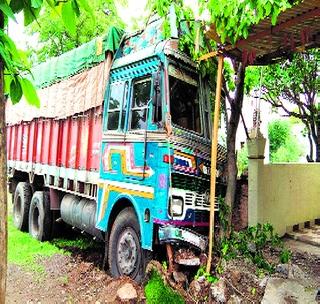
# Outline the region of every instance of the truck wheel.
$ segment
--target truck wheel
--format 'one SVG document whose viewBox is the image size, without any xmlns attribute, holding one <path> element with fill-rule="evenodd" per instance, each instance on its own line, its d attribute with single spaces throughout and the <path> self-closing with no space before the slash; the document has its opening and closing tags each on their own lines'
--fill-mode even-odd
<svg viewBox="0 0 320 304">
<path fill-rule="evenodd" d="M 145 270 L 146 263 L 145 259 L 146 253 L 141 247 L 140 229 L 138 220 L 132 207 L 129 207 L 122 210 L 118 215 L 112 227 L 108 247 L 108 261 L 110 272 L 113 277 L 128 276 L 138 282 L 139 282 L 143 279 Z"/>
<path fill-rule="evenodd" d="M 28 217 L 30 204 L 32 193 L 31 187 L 30 187 L 29 183 L 25 182 L 19 182 L 15 190 L 13 202 L 13 222 L 16 228 L 22 231 L 27 231 L 28 229 Z"/>
<path fill-rule="evenodd" d="M 46 192 L 38 191 L 33 194 L 32 199 L 30 204 L 29 217 L 29 232 L 32 237 L 40 241 L 45 241 L 50 239 L 52 234 L 51 235 L 52 229 L 52 213 L 50 209 L 50 205 L 49 194 Z"/>
</svg>

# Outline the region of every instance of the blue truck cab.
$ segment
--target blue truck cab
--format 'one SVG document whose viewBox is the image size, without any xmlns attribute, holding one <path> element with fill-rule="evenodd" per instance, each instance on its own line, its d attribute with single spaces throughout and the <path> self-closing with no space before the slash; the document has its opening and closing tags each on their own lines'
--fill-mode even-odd
<svg viewBox="0 0 320 304">
<path fill-rule="evenodd" d="M 174 252 L 182 248 L 189 248 L 197 255 L 206 250 L 207 244 L 206 235 L 209 227 L 210 149 L 211 119 L 210 94 L 207 80 L 200 77 L 195 63 L 185 54 L 178 50 L 178 39 L 164 39 L 161 19 L 154 17 L 143 31 L 124 37 L 114 57 L 105 96 L 103 115 L 103 129 L 96 214 L 96 228 L 106 233 L 107 250 L 106 254 L 112 276 L 126 275 L 138 280 L 142 277 L 147 259 L 158 244 L 171 244 Z M 223 148 L 219 146 L 220 166 L 225 156 Z M 218 191 L 223 195 L 223 187 L 218 187 Z"/>
</svg>

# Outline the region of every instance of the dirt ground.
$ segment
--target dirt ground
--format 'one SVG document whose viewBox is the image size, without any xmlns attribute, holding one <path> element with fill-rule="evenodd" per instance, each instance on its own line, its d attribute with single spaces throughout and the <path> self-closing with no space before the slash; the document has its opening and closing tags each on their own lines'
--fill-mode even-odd
<svg viewBox="0 0 320 304">
<path fill-rule="evenodd" d="M 266 277 L 267 279 L 270 275 L 259 277 L 256 266 L 249 262 L 243 259 L 236 259 L 228 262 L 225 272 L 223 276 L 227 282 L 229 294 L 233 294 L 241 297 L 244 303 L 260 303 L 264 295 L 266 285 L 262 283 Z M 291 263 L 297 265 L 303 272 L 308 283 L 308 288 L 314 289 L 316 290 L 320 288 L 320 255 L 316 255 L 309 252 L 310 248 L 306 249 L 303 244 L 303 248 L 295 248 L 287 245 L 291 249 L 292 253 Z M 266 248 L 264 251 L 265 258 L 272 264 L 278 264 L 279 251 L 273 248 Z M 271 275 L 274 278 L 287 278 L 287 275 L 277 271 Z"/>
<path fill-rule="evenodd" d="M 41 258 L 38 262 L 45 266 L 45 273 L 41 274 L 29 272 L 15 265 L 9 265 L 8 272 L 6 303 L 79 303 L 121 303 L 117 298 L 117 291 L 124 283 L 129 281 L 134 284 L 139 296 L 139 302 L 143 302 L 143 290 L 128 278 L 113 279 L 105 272 L 100 269 L 102 264 L 102 253 L 85 250 L 77 250 L 70 256 L 66 256 L 57 254 L 49 258 Z"/>
<path fill-rule="evenodd" d="M 117 279 L 113 279 L 105 272 L 101 270 L 102 260 L 102 248 L 100 249 L 74 250 L 71 256 L 65 256 L 57 254 L 49 258 L 42 258 L 37 261 L 45 266 L 45 273 L 41 274 L 29 272 L 15 265 L 9 265 L 8 273 L 7 296 L 7 303 L 93 303 L 97 304 L 102 303 L 121 303 L 117 298 L 117 291 L 125 282 L 132 281 L 127 278 Z M 230 268 L 235 268 L 239 273 L 239 278 L 230 277 L 227 270 L 225 277 L 231 283 L 230 290 L 230 294 L 240 295 L 244 302 L 259 303 L 264 293 L 264 288 L 259 287 L 259 282 L 254 274 L 254 270 L 250 265 L 240 260 L 233 262 Z M 314 287 L 320 287 L 320 256 L 315 255 L 308 253 L 303 253 L 299 250 L 293 250 L 292 262 L 299 266 L 307 275 Z M 137 302 L 141 303 L 145 302 L 142 286 L 135 285 L 139 296 Z M 254 287 L 255 293 L 252 292 Z"/>
</svg>

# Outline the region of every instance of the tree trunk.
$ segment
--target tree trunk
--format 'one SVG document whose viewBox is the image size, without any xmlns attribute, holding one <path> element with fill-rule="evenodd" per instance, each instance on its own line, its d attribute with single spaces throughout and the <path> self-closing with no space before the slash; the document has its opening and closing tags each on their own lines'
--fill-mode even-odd
<svg viewBox="0 0 320 304">
<path fill-rule="evenodd" d="M 4 84 L 4 66 L 1 56 L 0 58 L 0 304 L 4 304 L 5 302 L 6 287 L 7 265 L 7 168 L 6 137 L 5 109 Z M 4 27 L 4 17 L 2 12 L 0 12 L 0 27 L 3 31 Z"/>
<path fill-rule="evenodd" d="M 6 135 L 5 112 L 5 103 L 3 81 L 3 64 L 0 59 L 0 304 L 5 303 L 6 284 L 7 264 L 7 172 L 6 159 L 7 155 L 6 150 Z"/>
<path fill-rule="evenodd" d="M 313 143 L 310 131 L 308 129 L 308 133 L 309 147 L 309 155 L 306 156 L 308 162 L 313 162 Z"/>
<path fill-rule="evenodd" d="M 316 162 L 320 162 L 320 114 L 319 112 L 318 117 L 316 121 L 316 137 L 317 139 L 315 143 L 316 145 Z"/>
<path fill-rule="evenodd" d="M 229 121 L 227 127 L 227 187 L 225 201 L 226 205 L 230 208 L 230 214 L 228 220 L 228 227 L 227 236 L 229 235 L 232 221 L 232 214 L 236 191 L 237 179 L 236 147 L 236 134 L 238 127 L 240 119 L 243 101 L 244 92 L 245 67 L 240 63 L 237 69 L 236 88 L 234 99 L 230 103 L 231 111 Z"/>
</svg>

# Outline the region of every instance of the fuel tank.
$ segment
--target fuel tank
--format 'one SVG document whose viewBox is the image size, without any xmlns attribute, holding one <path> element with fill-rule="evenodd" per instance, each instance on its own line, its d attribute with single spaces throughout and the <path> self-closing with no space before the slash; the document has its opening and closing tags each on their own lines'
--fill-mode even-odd
<svg viewBox="0 0 320 304">
<path fill-rule="evenodd" d="M 68 224 L 81 230 L 103 241 L 103 236 L 102 232 L 95 227 L 96 222 L 95 220 L 96 206 L 96 202 L 85 198 L 81 198 L 71 194 L 67 194 L 62 199 L 60 208 L 61 216 L 62 220 Z"/>
</svg>

